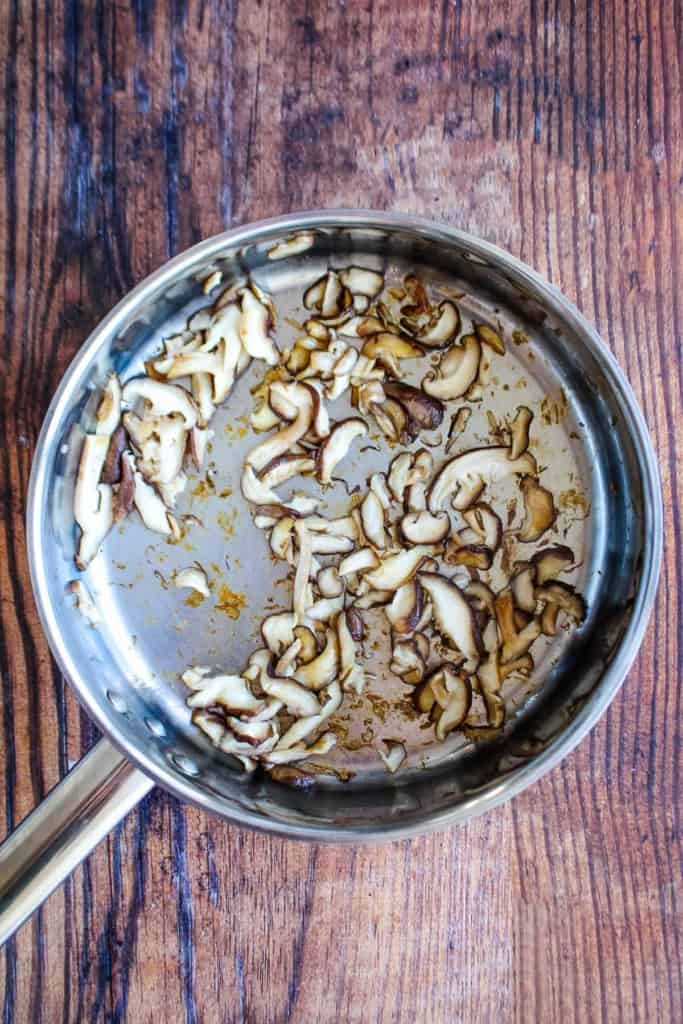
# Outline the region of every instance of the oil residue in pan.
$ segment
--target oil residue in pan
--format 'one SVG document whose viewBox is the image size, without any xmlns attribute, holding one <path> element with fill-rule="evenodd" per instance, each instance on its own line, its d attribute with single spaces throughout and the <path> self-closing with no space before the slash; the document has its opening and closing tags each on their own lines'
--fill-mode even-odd
<svg viewBox="0 0 683 1024">
<path fill-rule="evenodd" d="M 202 523 L 175 545 L 158 539 L 131 517 L 112 533 L 93 571 L 104 628 L 117 639 L 129 662 L 133 647 L 141 686 L 171 688 L 171 708 L 180 728 L 187 729 L 186 691 L 178 676 L 189 664 L 210 665 L 228 672 L 241 672 L 254 648 L 261 646 L 260 627 L 264 616 L 292 608 L 286 564 L 275 561 L 240 492 L 240 473 L 245 456 L 263 435 L 254 435 L 248 423 L 253 404 L 252 390 L 264 376 L 262 364 L 246 372 L 212 420 L 206 467 L 179 500 L 179 513 L 195 515 Z M 418 270 L 435 299 L 454 298 L 466 329 L 469 321 L 498 322 L 508 345 L 505 357 L 490 354 L 490 379 L 479 402 L 467 403 L 472 412 L 460 442 L 445 456 L 449 419 L 463 403 L 449 403 L 441 430 L 418 437 L 410 446 L 391 447 L 378 431 L 343 466 L 344 484 L 336 483 L 324 494 L 323 515 L 344 514 L 354 488 L 366 489 L 370 473 L 386 470 L 399 450 L 428 446 L 437 468 L 460 450 L 496 443 L 497 434 L 522 404 L 534 413 L 530 448 L 556 501 L 558 516 L 544 543 L 563 543 L 574 551 L 576 567 L 565 579 L 585 595 L 589 609 L 592 572 L 599 553 L 592 549 L 596 528 L 596 505 L 587 438 L 572 401 L 571 388 L 550 355 L 545 334 L 467 290 L 462 282 L 433 268 L 397 263 L 383 269 L 387 284 L 399 283 L 406 273 Z M 380 609 L 367 614 L 363 655 L 368 681 L 362 695 L 349 694 L 329 725 L 337 738 L 336 748 L 315 763 L 357 780 L 385 773 L 377 752 L 386 740 L 404 743 L 408 755 L 401 771 L 435 766 L 452 757 L 472 741 L 460 732 L 451 733 L 443 742 L 435 743 L 432 723 L 415 709 L 411 689 L 389 670 L 391 651 L 387 620 Z M 293 341 L 308 314 L 301 306 L 302 290 L 321 274 L 320 264 L 313 264 L 304 281 L 284 265 L 253 276 L 272 296 L 277 314 L 276 338 L 281 349 Z M 501 690 L 509 720 L 532 699 L 540 683 L 559 662 L 572 637 L 561 629 L 556 637 L 541 638 L 534 649 L 535 670 L 529 680 L 510 677 Z M 537 547 L 516 543 L 513 528 L 521 519 L 519 488 L 508 478 L 488 488 L 486 501 L 506 513 L 506 557 L 511 565 Z M 206 570 L 211 594 L 202 599 L 164 584 L 176 571 L 196 561 Z M 127 374 L 137 372 L 164 337 L 183 327 L 189 311 L 184 310 L 163 328 Z M 406 382 L 418 385 L 429 361 L 428 355 L 416 365 L 407 362 Z M 487 721 L 483 701 L 476 693 L 468 721 L 474 725 Z M 330 417 L 337 421 L 353 411 L 345 398 L 329 404 Z M 507 580 L 497 559 L 486 578 L 495 591 Z M 347 261 L 372 266 L 377 257 L 356 254 Z M 315 485 L 297 481 L 297 488 L 314 493 Z"/>
</svg>

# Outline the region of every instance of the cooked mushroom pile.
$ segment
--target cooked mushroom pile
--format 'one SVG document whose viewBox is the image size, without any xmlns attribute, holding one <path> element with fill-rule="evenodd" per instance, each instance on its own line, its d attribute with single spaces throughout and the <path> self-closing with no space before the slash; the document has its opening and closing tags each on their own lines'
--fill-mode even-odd
<svg viewBox="0 0 683 1024">
<path fill-rule="evenodd" d="M 281 352 L 274 342 L 275 313 L 271 300 L 253 281 L 228 288 L 211 307 L 192 316 L 185 332 L 167 340 L 164 353 L 147 364 L 146 375 L 121 384 L 112 376 L 97 413 L 97 431 L 85 439 L 76 488 L 75 515 L 82 532 L 77 559 L 82 569 L 94 558 L 110 526 L 135 507 L 148 527 L 163 535 L 178 536 L 184 523 L 174 507 L 187 482 L 185 463 L 201 468 L 213 413 L 253 358 L 271 368 L 255 393 L 250 425 L 264 438 L 250 451 L 242 467 L 241 488 L 274 558 L 288 565 L 292 607 L 263 619 L 262 644 L 236 674 L 217 674 L 197 665 L 183 673 L 194 721 L 221 751 L 234 755 L 249 772 L 260 763 L 266 770 L 328 753 L 337 741 L 329 722 L 349 692 L 360 696 L 365 684 L 363 640 L 371 621 L 382 620 L 391 637 L 390 670 L 413 692 L 415 708 L 432 724 L 437 742 L 464 726 L 470 733 L 500 730 L 506 721 L 502 683 L 510 676 L 528 677 L 534 668 L 533 644 L 583 621 L 585 610 L 581 596 L 561 576 L 576 565 L 572 550 L 547 538 L 556 520 L 555 500 L 530 449 L 533 414 L 525 405 L 496 430 L 491 446 L 466 446 L 470 411 L 492 381 L 492 359 L 505 357 L 505 342 L 492 324 L 476 323 L 463 334 L 459 309 L 450 298 L 434 304 L 416 274 L 387 289 L 381 272 L 354 266 L 328 272 L 304 292 L 305 321 L 299 336 Z M 374 473 L 335 517 L 320 512 L 327 492 L 345 472 L 344 464 L 379 434 L 394 451 L 384 473 Z M 405 745 L 393 739 L 377 752 L 390 773 L 406 759 Z M 207 592 L 206 576 L 197 565 L 176 575 L 176 584 Z M 500 484 L 513 488 L 522 514 L 521 523 L 497 504 Z M 329 407 L 346 400 L 347 414 L 334 418 Z M 296 489 L 296 480 L 316 483 L 314 495 Z M 473 695 L 486 715 L 472 718 Z M 441 429 L 438 442 L 426 436 Z M 523 560 L 511 558 L 522 546 Z M 433 455 L 443 439 L 443 455 Z"/>
</svg>

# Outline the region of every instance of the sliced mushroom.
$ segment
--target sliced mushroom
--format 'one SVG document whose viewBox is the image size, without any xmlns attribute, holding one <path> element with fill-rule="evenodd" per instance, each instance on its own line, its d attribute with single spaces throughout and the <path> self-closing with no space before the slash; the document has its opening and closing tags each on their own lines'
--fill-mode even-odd
<svg viewBox="0 0 683 1024">
<path fill-rule="evenodd" d="M 435 322 L 418 332 L 417 336 L 420 343 L 430 348 L 444 348 L 454 340 L 460 329 L 460 317 L 457 307 L 451 301 L 445 300 L 437 308 Z"/>
<path fill-rule="evenodd" d="M 427 500 L 426 485 L 424 481 L 417 481 L 407 487 L 405 502 L 410 512 L 424 512 L 427 508 Z"/>
<path fill-rule="evenodd" d="M 396 381 L 388 381 L 384 386 L 386 395 L 401 404 L 409 419 L 409 433 L 415 437 L 420 430 L 430 431 L 438 429 L 443 419 L 444 407 L 438 398 L 426 394 L 420 389 L 407 384 Z"/>
<path fill-rule="evenodd" d="M 474 323 L 473 326 L 479 340 L 500 355 L 504 355 L 506 350 L 504 342 L 500 334 L 489 325 L 484 323 Z"/>
<path fill-rule="evenodd" d="M 389 540 L 384 523 L 384 510 L 380 500 L 374 491 L 370 490 L 365 497 L 360 507 L 363 530 L 366 538 L 374 547 L 382 549 L 388 546 Z"/>
<path fill-rule="evenodd" d="M 520 658 L 523 655 L 527 653 L 529 649 L 541 633 L 541 627 L 538 619 L 532 619 L 525 627 L 507 642 L 503 645 L 501 653 L 501 660 L 503 663 Z"/>
<path fill-rule="evenodd" d="M 482 641 L 472 607 L 467 598 L 453 582 L 436 573 L 420 573 L 419 581 L 431 598 L 434 618 L 438 629 L 469 661 L 478 661 L 482 648 Z"/>
<path fill-rule="evenodd" d="M 510 424 L 510 436 L 511 440 L 510 449 L 508 457 L 512 460 L 519 458 L 528 448 L 529 444 L 529 431 L 530 425 L 533 419 L 533 412 L 525 406 L 519 406 L 514 417 Z"/>
<path fill-rule="evenodd" d="M 295 670 L 293 678 L 310 690 L 319 691 L 338 677 L 340 665 L 340 653 L 337 632 L 333 629 L 328 627 L 325 632 L 325 645 L 322 651 L 313 659 Z"/>
<path fill-rule="evenodd" d="M 363 640 L 364 636 L 364 625 L 362 617 L 354 607 L 348 607 L 345 612 L 348 629 L 354 641 L 359 642 Z"/>
<path fill-rule="evenodd" d="M 450 666 L 444 665 L 434 671 L 420 688 L 416 691 L 415 700 L 418 710 L 429 713 L 436 724 L 436 738 L 442 742 L 450 732 L 462 725 L 470 709 L 472 692 L 469 679 L 453 671 Z"/>
<path fill-rule="evenodd" d="M 150 410 L 157 416 L 170 416 L 177 414 L 183 418 L 185 429 L 190 429 L 198 423 L 198 409 L 190 394 L 183 388 L 177 385 L 153 380 L 148 377 L 139 377 L 129 380 L 125 385 L 122 392 L 122 401 L 126 407 L 131 408 L 138 399 L 142 399 L 147 403 Z"/>
<path fill-rule="evenodd" d="M 298 475 L 308 474 L 314 471 L 316 462 L 305 453 L 289 452 L 275 458 L 258 474 L 260 482 L 269 488 L 276 487 Z"/>
<path fill-rule="evenodd" d="M 428 504 L 431 511 L 435 512 L 442 508 L 445 501 L 449 495 L 454 495 L 452 505 L 458 509 L 463 509 L 474 502 L 485 484 L 499 481 L 507 475 L 533 473 L 537 472 L 535 458 L 528 452 L 515 461 L 508 460 L 508 449 L 502 446 L 493 446 L 468 451 L 456 457 L 445 464 L 435 478 L 429 492 Z"/>
<path fill-rule="evenodd" d="M 294 614 L 290 612 L 280 612 L 266 617 L 261 624 L 261 634 L 266 645 L 271 653 L 279 657 L 295 640 L 294 630 L 296 623 Z"/>
<path fill-rule="evenodd" d="M 336 736 L 330 732 L 326 732 L 310 746 L 306 747 L 301 742 L 285 750 L 273 750 L 264 755 L 264 759 L 268 765 L 282 765 L 308 759 L 314 756 L 326 755 L 336 745 Z"/>
<path fill-rule="evenodd" d="M 377 590 L 394 591 L 411 579 L 433 552 L 433 548 L 429 545 L 416 545 L 415 547 L 385 556 L 378 567 L 367 573 L 366 578 L 370 587 Z"/>
<path fill-rule="evenodd" d="M 448 433 L 448 437 L 445 451 L 448 455 L 457 442 L 460 436 L 465 430 L 471 416 L 471 409 L 468 407 L 462 407 L 452 417 Z"/>
<path fill-rule="evenodd" d="M 534 593 L 537 600 L 550 604 L 555 604 L 571 618 L 576 624 L 581 624 L 585 617 L 586 612 L 584 600 L 570 585 L 560 581 L 553 581 L 536 588 Z"/>
<path fill-rule="evenodd" d="M 314 693 L 295 679 L 271 676 L 268 670 L 261 672 L 260 684 L 265 692 L 281 701 L 291 714 L 298 716 L 314 715 L 320 713 L 320 704 Z"/>
<path fill-rule="evenodd" d="M 342 610 L 344 603 L 344 595 L 339 595 L 338 597 L 330 598 L 322 598 L 312 603 L 306 610 L 306 616 L 309 621 L 325 623 L 330 621 Z"/>
<path fill-rule="evenodd" d="M 209 669 L 197 667 L 187 670 L 181 677 L 186 686 L 196 692 L 186 702 L 192 708 L 206 708 L 218 704 L 234 713 L 256 713 L 264 709 L 264 702 L 254 697 L 247 680 L 240 676 L 221 674 L 213 677 L 209 675 Z"/>
<path fill-rule="evenodd" d="M 363 692 L 365 681 L 365 674 L 363 668 L 356 662 L 356 646 L 345 612 L 340 611 L 336 619 L 336 634 L 340 658 L 339 673 L 339 681 L 345 690 L 353 690 L 359 695 Z"/>
<path fill-rule="evenodd" d="M 67 586 L 67 590 L 75 596 L 77 609 L 80 613 L 88 622 L 93 627 L 97 626 L 101 621 L 101 616 L 91 595 L 83 580 L 72 580 Z"/>
<path fill-rule="evenodd" d="M 129 513 L 133 507 L 135 491 L 134 464 L 132 454 L 128 452 L 123 452 L 121 458 L 120 481 L 114 488 L 114 493 L 112 507 L 112 516 L 114 524 L 123 520 Z"/>
<path fill-rule="evenodd" d="M 311 539 L 312 550 L 314 554 L 332 554 L 347 553 L 353 550 L 354 543 L 350 538 L 327 533 L 314 533 Z"/>
<path fill-rule="evenodd" d="M 448 513 L 444 511 L 435 513 L 426 510 L 418 512 L 411 512 L 405 515 L 400 521 L 401 534 L 407 542 L 414 544 L 439 544 L 445 539 L 450 531 L 450 519 Z"/>
<path fill-rule="evenodd" d="M 310 430 L 314 417 L 314 391 L 305 385 L 293 382 L 286 386 L 281 385 L 285 399 L 296 408 L 296 417 L 288 426 L 266 439 L 249 453 L 247 461 L 257 472 L 263 469 L 275 459 L 291 450 L 296 443 Z M 270 387 L 270 399 L 272 404 L 273 395 L 279 393 L 275 383 Z"/>
<path fill-rule="evenodd" d="M 108 436 L 112 435 L 119 425 L 121 416 L 121 409 L 122 391 L 120 382 L 116 373 L 112 373 L 106 383 L 96 414 L 96 434 Z"/>
<path fill-rule="evenodd" d="M 353 293 L 362 295 L 371 299 L 380 293 L 384 285 L 384 278 L 382 274 L 372 269 L 356 266 L 351 266 L 339 272 L 340 282 Z"/>
<path fill-rule="evenodd" d="M 416 686 L 423 680 L 426 668 L 425 661 L 415 642 L 411 640 L 394 643 L 392 651 L 392 659 L 389 666 L 390 671 L 400 677 L 406 684 Z"/>
<path fill-rule="evenodd" d="M 408 485 L 408 477 L 412 464 L 412 455 L 408 452 L 402 452 L 393 459 L 391 464 L 387 482 L 390 490 L 397 502 L 403 502 L 405 489 Z"/>
<path fill-rule="evenodd" d="M 502 523 L 499 517 L 487 503 L 479 503 L 463 511 L 463 518 L 470 528 L 475 532 L 482 543 L 493 552 L 497 551 L 501 543 L 503 530 Z"/>
<path fill-rule="evenodd" d="M 528 564 L 521 564 L 512 579 L 510 584 L 515 604 L 521 610 L 533 614 L 536 609 L 536 599 L 534 593 L 535 570 L 533 566 Z"/>
<path fill-rule="evenodd" d="M 293 588 L 293 607 L 296 624 L 300 624 L 305 617 L 306 611 L 308 588 L 312 565 L 312 536 L 303 521 L 296 521 L 294 529 L 297 536 L 299 552 Z"/>
<path fill-rule="evenodd" d="M 353 441 L 367 433 L 367 426 L 364 420 L 356 417 L 352 417 L 335 424 L 327 438 L 322 442 L 318 450 L 318 473 L 320 481 L 324 486 L 331 482 L 335 468 L 348 452 Z"/>
<path fill-rule="evenodd" d="M 269 250 L 267 255 L 269 260 L 278 260 L 298 255 L 306 251 L 312 247 L 314 243 L 314 234 L 310 231 L 302 231 L 284 240 L 277 243 Z"/>
<path fill-rule="evenodd" d="M 375 360 L 382 365 L 386 367 L 389 372 L 396 376 L 400 374 L 399 361 L 405 359 L 416 359 L 423 355 L 423 350 L 409 341 L 393 333 L 384 331 L 374 334 L 366 340 L 360 353 L 367 358 Z"/>
<path fill-rule="evenodd" d="M 483 544 L 460 544 L 454 537 L 449 543 L 444 553 L 444 559 L 447 564 L 465 566 L 480 570 L 487 571 L 491 567 L 493 559 L 493 551 Z"/>
<path fill-rule="evenodd" d="M 322 597 L 331 598 L 340 596 L 344 590 L 344 584 L 339 574 L 337 567 L 332 565 L 324 568 L 319 571 L 316 577 L 316 583 Z"/>
<path fill-rule="evenodd" d="M 96 555 L 113 522 L 113 491 L 110 485 L 97 483 L 110 440 L 104 435 L 86 435 L 81 455 L 76 483 L 74 503 L 75 518 L 82 531 L 76 558 L 76 563 L 80 569 L 85 569 Z"/>
<path fill-rule="evenodd" d="M 121 457 L 128 444 L 128 439 L 127 434 L 122 424 L 119 424 L 109 438 L 109 443 L 106 456 L 103 464 L 100 476 L 100 482 L 107 484 L 116 484 L 120 482 L 121 476 Z"/>
<path fill-rule="evenodd" d="M 428 395 L 441 400 L 451 400 L 462 398 L 477 378 L 481 359 L 481 346 L 476 336 L 470 333 L 464 337 L 461 344 L 452 348 L 442 359 L 436 372 L 430 371 L 422 381 L 422 388 Z"/>
<path fill-rule="evenodd" d="M 377 554 L 370 548 L 363 548 L 356 551 L 342 559 L 339 564 L 338 569 L 340 576 L 345 576 L 355 573 L 361 573 L 376 569 L 380 563 Z"/>
<path fill-rule="evenodd" d="M 312 515 L 307 520 L 308 529 L 312 532 L 321 533 L 327 533 L 337 536 L 345 537 L 354 540 L 358 540 L 358 529 L 354 520 L 351 515 L 328 519 L 321 516 Z"/>
<path fill-rule="evenodd" d="M 134 497 L 134 503 L 144 523 L 147 528 L 166 536 L 172 535 L 172 528 L 167 507 L 153 486 L 148 483 L 137 469 L 133 473 L 135 482 Z"/>
<path fill-rule="evenodd" d="M 495 597 L 489 586 L 478 580 L 471 580 L 466 584 L 465 591 L 469 600 L 477 612 L 485 613 L 491 617 L 495 617 L 495 609 L 494 605 Z"/>
<path fill-rule="evenodd" d="M 518 534 L 519 540 L 524 543 L 535 542 L 555 523 L 556 513 L 552 492 L 540 485 L 534 476 L 526 475 L 521 478 L 520 484 L 525 506 L 525 520 Z M 510 465 L 519 464 L 511 462 Z"/>
<path fill-rule="evenodd" d="M 534 669 L 534 662 L 532 657 L 528 652 L 517 658 L 500 665 L 499 669 L 501 680 L 502 681 L 513 675 L 519 675 L 524 677 L 528 677 Z"/>
<path fill-rule="evenodd" d="M 392 501 L 392 497 L 389 491 L 387 479 L 384 473 L 373 473 L 369 481 L 370 489 L 377 497 L 383 510 L 386 511 L 391 507 Z"/>
<path fill-rule="evenodd" d="M 173 582 L 176 588 L 187 588 L 192 589 L 204 597 L 209 597 L 210 593 L 207 576 L 203 568 L 196 563 L 195 565 L 178 571 L 173 575 Z"/>
<path fill-rule="evenodd" d="M 406 749 L 402 742 L 385 740 L 386 754 L 380 747 L 377 750 L 378 755 L 387 770 L 390 774 L 395 774 L 406 759 Z"/>
<path fill-rule="evenodd" d="M 267 364 L 275 366 L 278 362 L 278 353 L 273 341 L 268 333 L 271 316 L 269 309 L 259 300 L 250 288 L 245 288 L 240 292 L 241 302 L 241 318 L 239 324 L 239 336 L 244 349 L 251 357 L 263 359 Z"/>
<path fill-rule="evenodd" d="M 393 598 L 394 591 L 370 589 L 354 600 L 354 608 L 360 611 L 368 610 L 388 604 Z"/>
<path fill-rule="evenodd" d="M 571 549 L 563 545 L 557 545 L 537 552 L 530 558 L 535 570 L 536 585 L 540 587 L 550 580 L 554 580 L 559 575 L 567 570 L 575 561 L 575 556 Z"/>
<path fill-rule="evenodd" d="M 299 660 L 303 665 L 317 657 L 318 651 L 317 644 L 314 632 L 309 627 L 302 625 L 296 625 L 293 630 L 294 639 L 300 642 Z"/>
<path fill-rule="evenodd" d="M 279 505 L 279 500 L 277 494 L 256 475 L 253 466 L 246 462 L 243 467 L 240 484 L 242 493 L 246 500 L 256 505 L 263 506 Z"/>
<path fill-rule="evenodd" d="M 543 608 L 540 619 L 541 630 L 544 635 L 549 636 L 554 636 L 557 632 L 560 607 L 554 603 L 546 603 Z"/>
<path fill-rule="evenodd" d="M 422 615 L 424 602 L 422 589 L 414 578 L 400 587 L 395 591 L 391 603 L 385 608 L 385 612 L 394 632 L 400 635 L 410 634 L 416 629 Z"/>
</svg>

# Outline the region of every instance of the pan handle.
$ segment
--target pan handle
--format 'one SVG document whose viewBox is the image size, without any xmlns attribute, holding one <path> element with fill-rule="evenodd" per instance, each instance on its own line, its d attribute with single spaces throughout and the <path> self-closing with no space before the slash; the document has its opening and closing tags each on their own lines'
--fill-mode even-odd
<svg viewBox="0 0 683 1024">
<path fill-rule="evenodd" d="M 22 923 L 28 918 L 126 814 L 149 792 L 155 783 L 136 768 L 108 741 L 103 739 L 73 768 L 0 846 L 0 946 L 5 943 Z"/>
</svg>

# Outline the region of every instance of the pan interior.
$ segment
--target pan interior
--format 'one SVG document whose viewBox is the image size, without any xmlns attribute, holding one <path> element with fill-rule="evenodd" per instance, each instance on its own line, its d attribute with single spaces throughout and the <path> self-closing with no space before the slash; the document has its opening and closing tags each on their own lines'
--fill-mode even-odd
<svg viewBox="0 0 683 1024">
<path fill-rule="evenodd" d="M 96 716 L 124 745 L 143 750 L 154 771 L 191 781 L 198 798 L 232 817 L 245 812 L 281 825 L 300 823 L 325 828 L 422 819 L 453 806 L 523 767 L 569 726 L 599 682 L 625 631 L 639 578 L 646 515 L 631 427 L 606 365 L 585 345 L 561 298 L 510 267 L 502 267 L 475 249 L 404 229 L 328 226 L 315 232 L 315 244 L 301 255 L 274 261 L 267 256 L 280 235 L 273 228 L 248 244 L 212 252 L 147 294 L 78 364 L 53 429 L 41 514 L 40 570 L 69 676 Z M 260 642 L 259 629 L 263 616 L 292 606 L 282 563 L 274 562 L 238 488 L 243 458 L 257 440 L 248 423 L 253 388 L 263 376 L 263 365 L 248 370 L 215 416 L 207 469 L 195 476 L 178 506 L 202 520 L 179 544 L 168 544 L 132 516 L 111 533 L 85 578 L 103 619 L 95 630 L 76 612 L 65 587 L 76 576 L 73 559 L 77 536 L 72 514 L 74 481 L 83 429 L 90 429 L 100 387 L 113 367 L 123 379 L 142 371 L 144 361 L 160 350 L 162 339 L 182 328 L 191 313 L 208 302 L 199 284 L 210 266 L 222 270 L 224 284 L 247 273 L 274 297 L 278 316 L 277 340 L 281 346 L 296 337 L 304 289 L 329 268 L 354 264 L 380 269 L 389 284 L 417 271 L 435 296 L 457 297 L 466 330 L 470 319 L 500 320 L 509 345 L 506 357 L 493 357 L 493 385 L 471 417 L 463 447 L 491 444 L 489 411 L 500 421 L 522 403 L 533 410 L 534 453 L 560 508 L 555 531 L 547 540 L 571 546 L 579 566 L 569 578 L 585 596 L 589 612 L 582 629 L 545 642 L 531 680 L 506 684 L 507 727 L 494 741 L 472 743 L 455 733 L 440 745 L 412 709 L 409 689 L 388 671 L 388 634 L 378 613 L 366 650 L 372 677 L 363 696 L 346 700 L 334 723 L 339 743 L 309 787 L 289 787 L 260 776 L 248 778 L 191 725 L 180 674 L 190 663 L 239 672 Z M 386 469 L 396 452 L 380 440 L 344 462 L 345 487 L 338 483 L 326 496 L 325 514 L 339 514 L 348 504 L 347 488 L 365 484 L 371 471 Z M 214 585 L 211 598 L 197 607 L 168 582 L 174 571 L 199 561 Z M 375 751 L 382 739 L 401 739 L 409 750 L 406 766 L 397 777 L 388 777 Z M 329 407 L 334 420 L 345 414 L 344 399 Z M 513 494 L 497 484 L 497 504 Z M 444 460 L 443 446 L 432 449 L 437 464 Z"/>
</svg>

